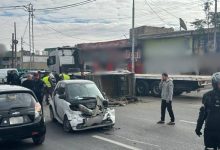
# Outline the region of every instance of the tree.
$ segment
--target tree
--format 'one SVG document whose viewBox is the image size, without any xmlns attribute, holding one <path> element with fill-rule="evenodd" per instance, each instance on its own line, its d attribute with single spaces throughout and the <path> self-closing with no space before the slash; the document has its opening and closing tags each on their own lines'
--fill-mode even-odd
<svg viewBox="0 0 220 150">
<path fill-rule="evenodd" d="M 206 24 L 206 21 L 203 19 L 196 19 L 195 21 L 191 22 L 191 25 L 194 26 L 195 29 L 199 31 L 203 31 Z"/>
<path fill-rule="evenodd" d="M 213 27 L 215 23 L 215 13 L 214 12 L 210 12 L 209 14 L 209 18 L 210 18 L 209 22 Z M 217 12 L 216 17 L 216 22 L 217 28 L 220 28 L 220 12 Z"/>
<path fill-rule="evenodd" d="M 203 10 L 206 16 L 206 18 L 204 19 L 197 19 L 193 22 L 191 22 L 191 25 L 194 26 L 195 29 L 200 32 L 202 31 L 203 32 L 205 27 L 209 27 L 207 28 L 211 27 L 209 26 L 210 24 L 210 20 L 211 14 L 210 16 L 211 12 L 210 14 L 210 8 L 212 4 L 212 2 L 211 2 L 208 0 L 208 1 L 204 3 L 204 7 Z"/>
</svg>

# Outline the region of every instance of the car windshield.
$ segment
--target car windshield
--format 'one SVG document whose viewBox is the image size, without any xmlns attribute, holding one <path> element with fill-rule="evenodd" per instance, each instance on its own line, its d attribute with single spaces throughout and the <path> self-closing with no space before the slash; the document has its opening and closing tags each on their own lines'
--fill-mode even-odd
<svg viewBox="0 0 220 150">
<path fill-rule="evenodd" d="M 79 100 L 85 98 L 96 98 L 97 96 L 101 98 L 102 99 L 104 99 L 103 96 L 95 84 L 91 83 L 86 83 L 88 84 L 69 84 L 67 87 L 68 91 L 69 99 L 74 100 Z"/>
<path fill-rule="evenodd" d="M 27 93 L 3 93 L 5 94 L 0 94 L 0 111 L 3 110 L 7 110 L 19 108 L 24 108 L 34 106 L 32 105 L 36 102 L 34 98 L 31 94 Z"/>
</svg>

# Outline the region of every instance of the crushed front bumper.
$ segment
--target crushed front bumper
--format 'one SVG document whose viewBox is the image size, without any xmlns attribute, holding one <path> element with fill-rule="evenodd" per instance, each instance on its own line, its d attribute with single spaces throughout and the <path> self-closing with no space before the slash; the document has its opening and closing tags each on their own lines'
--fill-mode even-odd
<svg viewBox="0 0 220 150">
<path fill-rule="evenodd" d="M 68 116 L 69 120 L 73 130 L 77 131 L 78 130 L 83 130 L 95 128 L 105 127 L 109 126 L 113 126 L 115 123 L 115 110 L 113 109 L 108 108 L 105 113 L 99 115 L 94 117 L 86 117 L 82 116 L 80 112 L 78 112 L 78 114 Z"/>
</svg>

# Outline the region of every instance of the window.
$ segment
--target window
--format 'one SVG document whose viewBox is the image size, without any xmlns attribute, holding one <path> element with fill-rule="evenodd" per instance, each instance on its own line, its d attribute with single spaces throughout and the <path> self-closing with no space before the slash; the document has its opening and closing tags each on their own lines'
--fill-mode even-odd
<svg viewBox="0 0 220 150">
<path fill-rule="evenodd" d="M 88 83 L 84 84 L 71 84 L 67 85 L 67 90 L 69 97 L 70 100 L 80 100 L 80 98 L 84 98 L 89 97 L 96 98 L 97 96 L 101 98 L 102 99 L 104 99 L 101 93 L 95 84 L 91 83 Z"/>
<path fill-rule="evenodd" d="M 31 94 L 27 93 L 6 93 L 4 94 L 0 94 L 0 110 L 8 110 L 13 108 L 22 107 L 29 107 L 34 106 L 35 102 L 36 102 L 34 97 Z"/>
<path fill-rule="evenodd" d="M 47 64 L 48 66 L 56 64 L 56 56 L 49 56 L 49 58 L 47 60 Z"/>
</svg>

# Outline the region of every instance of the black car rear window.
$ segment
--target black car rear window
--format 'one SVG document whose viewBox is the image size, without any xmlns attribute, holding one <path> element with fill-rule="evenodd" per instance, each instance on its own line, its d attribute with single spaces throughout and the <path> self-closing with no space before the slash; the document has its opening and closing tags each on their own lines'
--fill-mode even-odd
<svg viewBox="0 0 220 150">
<path fill-rule="evenodd" d="M 0 94 L 0 111 L 3 110 L 7 110 L 15 108 L 24 108 L 22 107 L 26 108 L 34 106 L 34 105 L 36 101 L 34 97 L 29 93 L 20 93 L 22 92 L 17 93 L 13 93 L 9 92 L 11 93 L 6 93 Z"/>
</svg>

